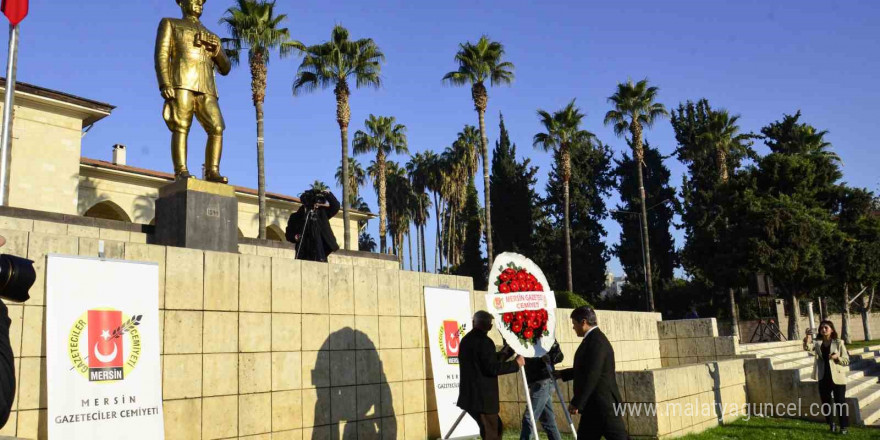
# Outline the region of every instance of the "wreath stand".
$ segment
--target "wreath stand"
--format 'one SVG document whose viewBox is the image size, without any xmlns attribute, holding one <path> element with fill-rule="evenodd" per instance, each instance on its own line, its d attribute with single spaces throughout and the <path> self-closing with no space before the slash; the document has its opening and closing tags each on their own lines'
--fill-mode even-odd
<svg viewBox="0 0 880 440">
<path fill-rule="evenodd" d="M 553 376 L 553 372 L 550 364 L 545 362 L 545 366 L 552 381 L 558 397 L 560 405 L 562 409 L 567 421 L 568 421 L 572 436 L 576 440 L 577 440 L 577 432 L 573 423 L 572 417 L 565 406 L 565 399 L 556 379 Z M 534 418 L 533 420 L 533 426 L 534 424 Z M 529 401 L 530 404 L 530 398 Z"/>
</svg>

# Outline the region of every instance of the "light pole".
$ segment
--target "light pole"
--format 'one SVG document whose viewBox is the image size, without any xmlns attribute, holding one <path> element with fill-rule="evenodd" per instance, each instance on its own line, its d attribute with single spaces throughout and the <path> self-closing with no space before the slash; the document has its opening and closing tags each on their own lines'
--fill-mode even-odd
<svg viewBox="0 0 880 440">
<path fill-rule="evenodd" d="M 644 239 L 642 229 L 643 228 L 639 227 L 640 241 L 639 239 L 643 263 L 644 285 L 646 297 L 646 310 L 651 312 L 651 306 L 652 300 L 650 297 L 651 294 L 648 289 L 647 258 L 649 258 L 648 253 L 649 250 L 645 249 L 644 244 Z M 608 212 L 623 214 L 636 215 L 638 220 L 641 222 L 641 213 L 637 212 L 617 210 L 611 210 Z M 670 199 L 666 199 L 646 209 L 646 212 L 650 211 L 655 208 L 672 200 Z"/>
</svg>

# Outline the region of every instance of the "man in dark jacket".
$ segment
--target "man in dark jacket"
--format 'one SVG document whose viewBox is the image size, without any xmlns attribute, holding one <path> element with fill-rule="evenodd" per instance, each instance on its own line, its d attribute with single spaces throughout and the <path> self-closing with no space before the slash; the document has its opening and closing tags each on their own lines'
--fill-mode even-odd
<svg viewBox="0 0 880 440">
<path fill-rule="evenodd" d="M 525 370 L 533 411 L 538 420 L 541 424 L 549 440 L 560 440 L 561 436 L 557 426 L 553 409 L 553 400 L 554 386 L 551 375 L 548 369 L 548 365 L 554 365 L 560 363 L 565 358 L 558 344 L 555 341 L 548 353 L 541 357 L 527 358 L 525 362 Z M 528 409 L 523 414 L 520 440 L 530 440 L 532 425 Z"/>
<path fill-rule="evenodd" d="M 566 381 L 574 380 L 572 399 L 569 408 L 570 414 L 581 414 L 577 435 L 579 440 L 598 439 L 603 436 L 609 440 L 627 439 L 628 437 L 621 414 L 615 412 L 615 405 L 622 402 L 616 381 L 614 351 L 608 339 L 598 327 L 595 311 L 591 307 L 583 306 L 572 311 L 571 318 L 574 331 L 583 339 L 575 354 L 573 368 L 559 371 L 553 375 Z"/>
<path fill-rule="evenodd" d="M 473 329 L 464 336 L 460 343 L 459 357 L 460 377 L 459 395 L 457 405 L 475 419 L 480 429 L 480 434 L 483 439 L 500 439 L 503 428 L 499 415 L 499 401 L 498 376 L 515 372 L 525 363 L 523 358 L 518 355 L 514 361 L 503 361 L 511 355 L 506 350 L 496 354 L 494 342 L 486 334 L 492 329 L 492 315 L 482 310 L 475 313 L 473 319 Z"/>
<path fill-rule="evenodd" d="M 300 196 L 302 205 L 295 213 L 290 216 L 285 233 L 287 240 L 296 244 L 296 258 L 305 260 L 326 262 L 329 254 L 338 250 L 338 245 L 329 223 L 329 219 L 336 215 L 340 208 L 339 202 L 330 191 L 322 191 L 308 190 Z"/>
</svg>

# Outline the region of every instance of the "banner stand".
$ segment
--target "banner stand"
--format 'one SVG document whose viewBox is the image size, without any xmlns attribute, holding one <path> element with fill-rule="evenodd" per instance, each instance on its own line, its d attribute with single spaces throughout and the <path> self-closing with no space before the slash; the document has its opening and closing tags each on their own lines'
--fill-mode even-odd
<svg viewBox="0 0 880 440">
<path fill-rule="evenodd" d="M 461 413 L 456 420 L 450 429 L 447 433 L 443 438 L 444 440 L 448 440 L 465 415 L 467 414 L 466 411 L 462 410 Z"/>
<path fill-rule="evenodd" d="M 524 366 L 520 366 L 520 371 L 522 375 L 522 379 L 526 396 L 529 396 L 525 399 L 526 401 L 528 410 L 530 415 L 530 419 L 532 427 L 532 432 L 535 439 L 539 439 L 536 422 L 535 416 L 531 402 L 531 398 L 527 382 L 526 374 Z"/>
<path fill-rule="evenodd" d="M 565 404 L 565 400 L 557 381 L 553 376 L 553 372 L 550 365 L 547 363 L 545 363 L 545 367 L 546 367 L 552 381 L 558 397 L 560 405 L 565 416 L 568 422 L 573 436 L 575 440 L 577 440 L 577 433 L 575 428 L 570 414 Z"/>
</svg>

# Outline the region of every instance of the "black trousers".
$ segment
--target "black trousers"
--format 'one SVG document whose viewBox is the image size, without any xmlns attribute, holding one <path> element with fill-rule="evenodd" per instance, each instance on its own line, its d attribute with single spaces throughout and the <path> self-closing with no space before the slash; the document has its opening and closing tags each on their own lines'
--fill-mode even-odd
<svg viewBox="0 0 880 440">
<path fill-rule="evenodd" d="M 15 378 L 14 359 L 9 336 L 9 328 L 11 323 L 6 305 L 0 302 L 0 429 L 4 426 L 8 420 L 15 393 L 15 387 L 16 383 Z"/>
<path fill-rule="evenodd" d="M 503 428 L 502 420 L 498 414 L 488 414 L 472 412 L 467 413 L 473 418 L 474 418 L 478 425 L 480 430 L 480 435 L 483 440 L 499 440 L 502 438 Z"/>
<path fill-rule="evenodd" d="M 587 407 L 581 417 L 577 430 L 578 440 L 597 440 L 603 437 L 608 440 L 625 440 L 629 439 L 622 417 L 614 413 L 613 408 L 607 408 L 604 410 L 597 410 Z"/>
<path fill-rule="evenodd" d="M 822 410 L 828 424 L 833 424 L 835 416 L 839 418 L 839 424 L 841 428 L 846 428 L 849 426 L 848 407 L 845 400 L 846 385 L 838 385 L 834 383 L 831 377 L 831 372 L 826 369 L 824 376 L 819 382 L 819 392 L 822 403 L 823 403 Z"/>
</svg>

